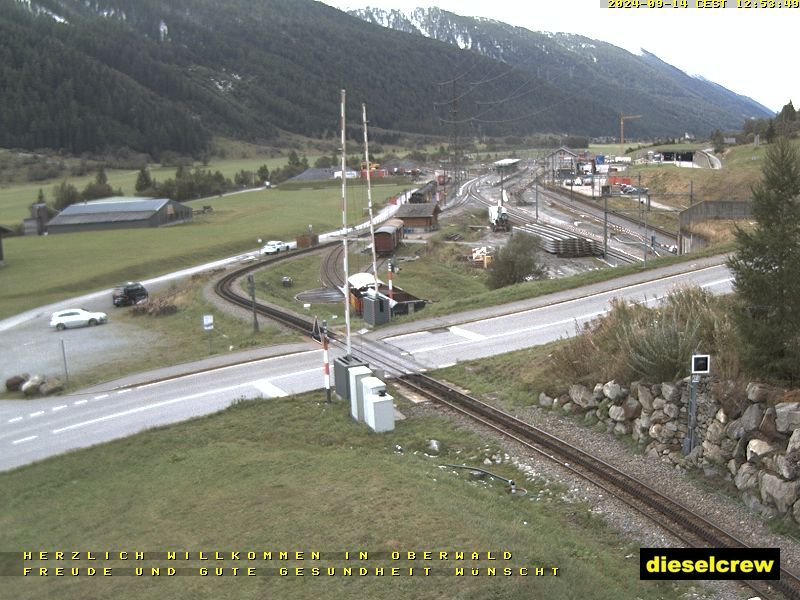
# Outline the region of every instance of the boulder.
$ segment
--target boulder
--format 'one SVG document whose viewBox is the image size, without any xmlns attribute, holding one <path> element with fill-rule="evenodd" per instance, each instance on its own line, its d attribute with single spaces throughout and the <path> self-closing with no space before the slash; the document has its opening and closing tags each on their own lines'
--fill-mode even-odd
<svg viewBox="0 0 800 600">
<path fill-rule="evenodd" d="M 745 432 L 749 432 L 757 430 L 763 418 L 763 408 L 759 405 L 756 404 L 749 406 L 740 419 L 740 421 Z"/>
<path fill-rule="evenodd" d="M 19 374 L 21 375 L 16 375 L 9 378 L 5 381 L 5 386 L 7 391 L 12 392 L 20 391 L 22 386 L 29 378 L 29 374 Z"/>
<path fill-rule="evenodd" d="M 800 429 L 796 429 L 792 434 L 788 442 L 786 450 L 787 453 L 793 452 L 800 449 Z"/>
<path fill-rule="evenodd" d="M 603 395 L 607 398 L 613 402 L 621 397 L 621 386 L 613 380 L 603 385 Z"/>
<path fill-rule="evenodd" d="M 669 417 L 661 410 L 656 410 L 651 414 L 650 419 L 652 423 L 664 423 L 669 421 Z"/>
<path fill-rule="evenodd" d="M 614 406 L 609 407 L 609 416 L 612 420 L 617 422 L 621 422 L 625 421 L 625 411 L 623 407 L 614 405 Z"/>
<path fill-rule="evenodd" d="M 666 400 L 664 398 L 660 397 L 656 397 L 652 402 L 652 406 L 653 410 L 662 410 L 666 404 Z"/>
<path fill-rule="evenodd" d="M 680 413 L 680 409 L 676 404 L 668 403 L 664 405 L 663 411 L 668 418 L 672 420 L 677 419 Z"/>
<path fill-rule="evenodd" d="M 730 459 L 727 464 L 728 471 L 732 474 L 731 475 L 735 477 L 737 473 L 739 468 L 739 464 L 737 463 L 735 459 Z"/>
<path fill-rule="evenodd" d="M 791 453 L 789 454 L 779 454 L 774 457 L 774 463 L 775 469 L 782 478 L 788 480 L 793 480 L 797 478 L 798 472 L 800 472 L 800 455 L 797 453 Z"/>
<path fill-rule="evenodd" d="M 624 411 L 625 420 L 630 421 L 637 418 L 641 414 L 642 410 L 642 405 L 638 401 L 631 397 L 629 397 L 622 403 L 622 407 Z"/>
<path fill-rule="evenodd" d="M 720 444 L 724 436 L 725 430 L 724 425 L 715 419 L 709 426 L 706 432 L 705 439 L 709 441 L 714 444 Z"/>
<path fill-rule="evenodd" d="M 724 464 L 725 460 L 720 447 L 705 440 L 702 445 L 705 461 L 718 464 Z"/>
<path fill-rule="evenodd" d="M 760 432 L 770 439 L 786 439 L 777 431 L 776 412 L 775 407 L 768 407 L 764 412 L 764 414 L 758 428 Z"/>
<path fill-rule="evenodd" d="M 738 490 L 742 491 L 744 490 L 757 489 L 759 485 L 759 469 L 754 465 L 750 463 L 743 463 L 739 468 L 734 478 L 734 482 Z"/>
<path fill-rule="evenodd" d="M 730 421 L 726 429 L 726 435 L 730 438 L 734 440 L 739 440 L 743 438 L 747 432 L 746 431 L 741 419 L 734 419 L 736 420 Z"/>
<path fill-rule="evenodd" d="M 661 396 L 661 384 L 655 384 L 651 386 L 651 394 L 653 398 Z"/>
<path fill-rule="evenodd" d="M 62 391 L 64 388 L 64 384 L 59 378 L 55 377 L 50 377 L 40 386 L 39 390 L 41 394 L 46 395 L 53 394 Z"/>
<path fill-rule="evenodd" d="M 659 423 L 651 425 L 648 431 L 649 437 L 653 439 L 658 441 L 662 441 L 663 433 L 663 425 Z"/>
<path fill-rule="evenodd" d="M 598 403 L 593 394 L 583 385 L 576 384 L 569 387 L 568 395 L 572 402 L 583 408 L 597 407 Z"/>
<path fill-rule="evenodd" d="M 599 383 L 594 386 L 593 393 L 594 398 L 599 402 L 604 398 L 603 389 L 603 384 Z"/>
<path fill-rule="evenodd" d="M 746 395 L 748 400 L 752 403 L 763 403 L 767 402 L 772 394 L 772 388 L 764 384 L 752 382 L 749 382 L 746 388 Z"/>
<path fill-rule="evenodd" d="M 720 408 L 715 415 L 714 419 L 719 422 L 723 425 L 727 424 L 728 420 L 727 416 L 724 410 L 725 409 Z"/>
<path fill-rule="evenodd" d="M 578 412 L 579 410 L 578 406 L 572 402 L 567 402 L 561 407 L 562 413 L 569 415 Z"/>
<path fill-rule="evenodd" d="M 797 501 L 800 494 L 800 481 L 786 482 L 776 475 L 769 473 L 764 473 L 760 480 L 760 486 L 761 496 L 764 503 L 771 504 L 782 514 L 787 513 Z"/>
<path fill-rule="evenodd" d="M 618 422 L 614 427 L 613 433 L 616 435 L 621 436 L 629 435 L 631 433 L 630 424 L 627 422 Z"/>
<path fill-rule="evenodd" d="M 800 426 L 800 402 L 786 402 L 775 405 L 777 430 L 783 433 L 792 432 Z"/>
<path fill-rule="evenodd" d="M 762 458 L 775 453 L 777 449 L 775 446 L 761 439 L 752 439 L 747 446 L 746 454 L 748 462 L 754 462 Z"/>
<path fill-rule="evenodd" d="M 653 397 L 649 387 L 641 384 L 637 384 L 634 389 L 636 390 L 636 394 L 639 402 L 644 410 L 649 412 L 653 410 Z"/>
<path fill-rule="evenodd" d="M 44 380 L 42 376 L 35 375 L 23 384 L 20 389 L 26 396 L 36 395 L 39 393 L 39 389 Z"/>
<path fill-rule="evenodd" d="M 541 392 L 539 396 L 539 406 L 546 408 L 551 408 L 553 404 L 553 398 L 550 397 L 543 392 Z"/>
<path fill-rule="evenodd" d="M 675 385 L 671 383 L 661 383 L 661 396 L 668 402 L 677 403 L 681 398 L 681 390 Z"/>
</svg>

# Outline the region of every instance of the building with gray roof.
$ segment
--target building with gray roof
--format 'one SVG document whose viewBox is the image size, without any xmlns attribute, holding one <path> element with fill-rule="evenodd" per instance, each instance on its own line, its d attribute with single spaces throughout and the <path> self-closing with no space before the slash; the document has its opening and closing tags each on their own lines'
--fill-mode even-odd
<svg viewBox="0 0 800 600">
<path fill-rule="evenodd" d="M 76 203 L 67 207 L 47 223 L 48 234 L 113 229 L 155 227 L 186 222 L 192 220 L 192 209 L 172 200 L 134 197 L 113 197 L 99 200 Z"/>
</svg>

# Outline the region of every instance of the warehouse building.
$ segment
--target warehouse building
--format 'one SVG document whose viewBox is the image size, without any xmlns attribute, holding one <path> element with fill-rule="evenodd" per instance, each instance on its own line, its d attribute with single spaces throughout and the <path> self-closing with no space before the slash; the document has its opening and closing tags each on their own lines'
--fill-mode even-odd
<svg viewBox="0 0 800 600">
<path fill-rule="evenodd" d="M 78 203 L 68 206 L 47 223 L 47 230 L 49 234 L 113 229 L 157 227 L 187 222 L 192 219 L 192 209 L 172 200 L 131 197 L 113 197 L 99 200 Z"/>
</svg>

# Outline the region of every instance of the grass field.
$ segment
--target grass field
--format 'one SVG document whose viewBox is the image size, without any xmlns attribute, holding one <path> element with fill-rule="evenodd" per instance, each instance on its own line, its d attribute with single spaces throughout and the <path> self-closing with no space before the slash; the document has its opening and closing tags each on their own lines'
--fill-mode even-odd
<svg viewBox="0 0 800 600">
<path fill-rule="evenodd" d="M 242 403 L 222 413 L 64 455 L 0 475 L 2 551 L 97 551 L 159 552 L 306 551 L 305 561 L 181 561 L 181 568 L 253 566 L 264 576 L 267 569 L 305 567 L 305 577 L 121 577 L 121 568 L 171 566 L 165 559 L 111 563 L 117 577 L 3 577 L 3 598 L 57 597 L 64 600 L 94 598 L 213 598 L 217 600 L 252 598 L 452 598 L 481 599 L 543 598 L 603 600 L 677 598 L 689 588 L 683 583 L 640 582 L 636 545 L 621 539 L 580 504 L 561 500 L 563 490 L 526 479 L 507 464 L 487 467 L 502 477 L 513 477 L 531 494 L 510 496 L 499 482 L 471 482 L 466 472 L 440 468 L 441 464 L 478 464 L 497 449 L 439 418 L 419 416 L 400 421 L 393 433 L 376 435 L 351 420 L 342 401 L 326 405 L 322 394 Z M 513 553 L 508 561 L 424 561 L 391 560 L 391 551 L 503 552 Z M 487 577 L 488 567 L 547 568 L 547 576 Z M 342 576 L 344 566 L 386 567 L 386 575 Z M 453 577 L 456 566 L 482 568 L 483 576 Z M 313 566 L 336 567 L 338 576 L 309 577 Z M 21 571 L 21 561 L 3 553 L 3 571 Z M 443 452 L 438 458 L 424 453 L 430 438 L 439 439 Z M 417 567 L 417 575 L 389 576 L 390 567 Z M 369 553 L 368 560 L 343 561 L 344 551 Z M 55 568 L 56 564 L 34 561 L 26 566 Z M 308 559 L 311 551 L 325 552 L 319 561 Z M 420 576 L 426 565 L 438 575 Z M 86 560 L 66 566 L 92 567 Z"/>
<path fill-rule="evenodd" d="M 258 248 L 258 239 L 293 239 L 310 225 L 316 233 L 333 229 L 341 225 L 341 192 L 335 189 L 289 191 L 261 190 L 224 197 L 200 200 L 188 204 L 195 207 L 211 205 L 213 213 L 196 216 L 192 223 L 173 227 L 76 233 L 37 237 L 13 237 L 4 240 L 5 264 L 2 271 L 3 285 L 0 289 L 0 318 L 67 297 L 109 287 L 120 281 L 142 279 Z M 349 223 L 363 219 L 363 190 L 355 188 L 349 201 Z M 402 191 L 404 186 L 386 185 L 373 188 L 373 202 L 380 207 L 385 199 Z"/>
</svg>

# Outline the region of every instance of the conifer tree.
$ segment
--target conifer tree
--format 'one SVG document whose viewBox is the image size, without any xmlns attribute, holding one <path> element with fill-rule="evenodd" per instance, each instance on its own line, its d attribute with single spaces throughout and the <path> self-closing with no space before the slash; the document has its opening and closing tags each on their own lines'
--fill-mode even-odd
<svg viewBox="0 0 800 600">
<path fill-rule="evenodd" d="M 790 141 L 781 137 L 767 149 L 760 183 L 753 188 L 753 215 L 756 225 L 752 231 L 738 230 L 736 234 L 738 249 L 727 263 L 734 275 L 734 287 L 737 294 L 735 320 L 741 339 L 744 363 L 753 375 L 792 380 L 800 380 L 800 153 Z"/>
</svg>

